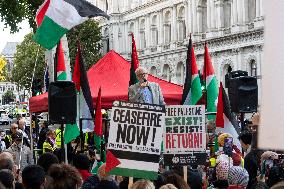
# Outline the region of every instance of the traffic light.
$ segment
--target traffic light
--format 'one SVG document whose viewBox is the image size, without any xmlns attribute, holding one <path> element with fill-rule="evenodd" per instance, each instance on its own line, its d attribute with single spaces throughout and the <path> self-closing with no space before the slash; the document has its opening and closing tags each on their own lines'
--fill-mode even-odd
<svg viewBox="0 0 284 189">
<path fill-rule="evenodd" d="M 32 96 L 36 96 L 40 94 L 42 94 L 42 80 L 40 79 L 34 79 L 32 86 Z"/>
</svg>

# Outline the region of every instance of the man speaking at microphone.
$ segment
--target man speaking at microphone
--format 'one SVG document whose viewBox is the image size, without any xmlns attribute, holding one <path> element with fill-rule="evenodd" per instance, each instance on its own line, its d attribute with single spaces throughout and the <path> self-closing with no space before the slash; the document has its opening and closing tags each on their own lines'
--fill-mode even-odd
<svg viewBox="0 0 284 189">
<path fill-rule="evenodd" d="M 130 86 L 128 90 L 129 97 L 129 101 L 131 102 L 144 103 L 161 105 L 165 105 L 164 99 L 162 94 L 160 86 L 156 83 L 147 81 L 148 74 L 147 73 L 146 69 L 142 67 L 138 67 L 135 72 L 136 75 L 139 82 Z"/>
</svg>

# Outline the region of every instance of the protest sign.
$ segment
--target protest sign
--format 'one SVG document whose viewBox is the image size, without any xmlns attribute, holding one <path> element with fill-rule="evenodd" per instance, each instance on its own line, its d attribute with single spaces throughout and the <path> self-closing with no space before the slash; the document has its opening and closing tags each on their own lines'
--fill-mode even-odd
<svg viewBox="0 0 284 189">
<path fill-rule="evenodd" d="M 206 160 L 206 142 L 205 119 L 205 107 L 201 105 L 196 106 L 182 105 L 178 105 L 174 106 L 166 106 L 165 124 L 164 133 L 164 160 L 166 165 L 178 164 L 179 165 L 187 165 L 189 164 L 194 165 L 198 165 L 205 164 Z"/>
<path fill-rule="evenodd" d="M 108 145 L 108 149 L 120 163 L 120 164 L 109 172 L 109 174 L 133 177 L 140 178 L 153 179 L 157 178 L 158 166 L 161 150 L 161 146 L 164 122 L 165 106 L 134 103 L 116 101 L 112 107 Z"/>
</svg>

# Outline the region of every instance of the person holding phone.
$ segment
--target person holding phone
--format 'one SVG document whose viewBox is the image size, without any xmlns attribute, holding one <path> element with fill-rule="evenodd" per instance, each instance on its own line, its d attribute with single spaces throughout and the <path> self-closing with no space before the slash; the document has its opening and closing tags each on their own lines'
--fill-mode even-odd
<svg viewBox="0 0 284 189">
<path fill-rule="evenodd" d="M 154 82 L 150 82 L 147 80 L 148 76 L 147 70 L 146 69 L 142 67 L 138 67 L 135 72 L 136 75 L 139 82 L 130 86 L 128 90 L 129 100 L 131 102 L 144 103 L 161 105 L 165 105 L 164 99 L 159 84 L 158 84 Z"/>
</svg>

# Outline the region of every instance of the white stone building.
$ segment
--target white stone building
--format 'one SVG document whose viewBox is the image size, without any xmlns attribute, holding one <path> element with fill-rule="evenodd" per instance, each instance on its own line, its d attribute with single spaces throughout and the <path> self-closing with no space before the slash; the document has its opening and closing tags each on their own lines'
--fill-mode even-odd
<svg viewBox="0 0 284 189">
<path fill-rule="evenodd" d="M 226 73 L 230 70 L 243 70 L 248 71 L 249 75 L 256 76 L 260 79 L 261 62 L 263 61 L 263 48 L 264 38 L 263 34 L 264 22 L 262 4 L 262 0 L 107 0 L 94 0 L 91 2 L 104 10 L 111 16 L 110 20 L 101 19 L 102 32 L 104 52 L 106 52 L 107 47 L 116 51 L 126 58 L 130 60 L 131 42 L 130 32 L 134 33 L 139 56 L 140 64 L 149 69 L 152 74 L 178 84 L 183 84 L 185 76 L 186 47 L 190 32 L 195 45 L 195 52 L 199 69 L 202 69 L 203 65 L 204 42 L 207 42 L 212 61 L 217 79 L 224 82 Z"/>
</svg>

